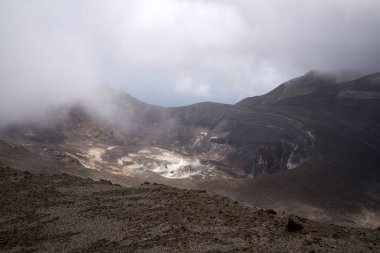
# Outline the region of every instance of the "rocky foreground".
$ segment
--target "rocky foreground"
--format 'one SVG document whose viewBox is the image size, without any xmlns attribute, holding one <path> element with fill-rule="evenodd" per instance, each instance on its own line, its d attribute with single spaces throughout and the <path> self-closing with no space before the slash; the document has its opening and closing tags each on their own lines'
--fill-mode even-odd
<svg viewBox="0 0 380 253">
<path fill-rule="evenodd" d="M 98 182 L 88 179 L 83 179 L 67 175 L 36 175 L 3 167 L 0 171 L 0 252 L 241 252 L 380 252 L 380 229 L 371 230 L 342 227 L 318 223 L 271 210 L 264 210 L 242 205 L 222 196 L 213 196 L 204 191 L 182 190 L 162 185 L 147 183 L 135 188 L 126 188 L 103 181 Z"/>
</svg>

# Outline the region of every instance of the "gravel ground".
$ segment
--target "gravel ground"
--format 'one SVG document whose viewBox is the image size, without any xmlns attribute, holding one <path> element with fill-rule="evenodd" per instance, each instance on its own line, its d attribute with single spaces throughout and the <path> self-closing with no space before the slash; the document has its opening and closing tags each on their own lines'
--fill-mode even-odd
<svg viewBox="0 0 380 253">
<path fill-rule="evenodd" d="M 0 171 L 0 252 L 380 252 L 380 229 L 371 230 L 341 227 L 335 225 L 318 223 L 295 216 L 268 210 L 257 209 L 243 205 L 228 198 L 209 194 L 205 191 L 183 190 L 162 185 L 146 183 L 138 187 L 127 188 L 104 181 L 97 182 L 89 179 L 83 179 L 67 175 L 36 175 L 3 167 Z"/>
</svg>

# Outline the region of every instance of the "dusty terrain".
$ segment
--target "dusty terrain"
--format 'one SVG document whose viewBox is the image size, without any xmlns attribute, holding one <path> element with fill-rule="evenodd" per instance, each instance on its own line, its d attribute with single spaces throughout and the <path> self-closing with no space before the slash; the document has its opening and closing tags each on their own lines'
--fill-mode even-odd
<svg viewBox="0 0 380 253">
<path fill-rule="evenodd" d="M 282 213 L 245 206 L 228 198 L 210 194 L 204 191 L 182 190 L 162 185 L 145 183 L 137 187 L 127 188 L 112 184 L 107 181 L 96 181 L 65 175 L 37 175 L 6 168 L 0 168 L 0 252 L 7 252 L 223 252 L 380 252 L 380 230 L 357 229 L 319 223 Z"/>
</svg>

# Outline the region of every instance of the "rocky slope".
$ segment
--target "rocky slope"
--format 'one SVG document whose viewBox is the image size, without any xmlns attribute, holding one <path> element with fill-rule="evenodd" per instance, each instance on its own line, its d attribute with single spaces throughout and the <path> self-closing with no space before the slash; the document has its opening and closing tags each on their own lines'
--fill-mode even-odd
<svg viewBox="0 0 380 253">
<path fill-rule="evenodd" d="M 0 251 L 5 252 L 185 252 L 380 252 L 380 230 L 355 229 L 323 224 L 269 210 L 258 209 L 240 204 L 224 197 L 209 194 L 204 191 L 182 190 L 162 185 L 146 183 L 134 188 L 125 188 L 106 181 L 95 182 L 89 179 L 83 179 L 67 175 L 35 175 L 6 168 L 0 168 Z"/>
</svg>

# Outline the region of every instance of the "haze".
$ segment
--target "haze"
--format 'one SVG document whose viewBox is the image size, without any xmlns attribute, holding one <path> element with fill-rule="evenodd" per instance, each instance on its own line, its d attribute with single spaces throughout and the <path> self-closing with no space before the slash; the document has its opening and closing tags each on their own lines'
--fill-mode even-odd
<svg viewBox="0 0 380 253">
<path fill-rule="evenodd" d="M 234 103 L 248 96 L 260 95 L 271 90 L 282 82 L 313 69 L 337 73 L 357 73 L 362 75 L 380 71 L 380 2 L 376 0 L 356 1 L 352 0 L 268 1 L 250 1 L 246 0 L 224 1 L 177 0 L 99 1 L 30 1 L 2 0 L 0 4 L 0 117 L 1 123 L 39 117 L 50 107 L 81 101 L 94 101 L 94 90 L 102 86 L 108 86 L 122 90 L 139 99 L 152 104 L 167 106 L 180 106 L 202 101 L 213 101 L 227 103 Z"/>
</svg>

